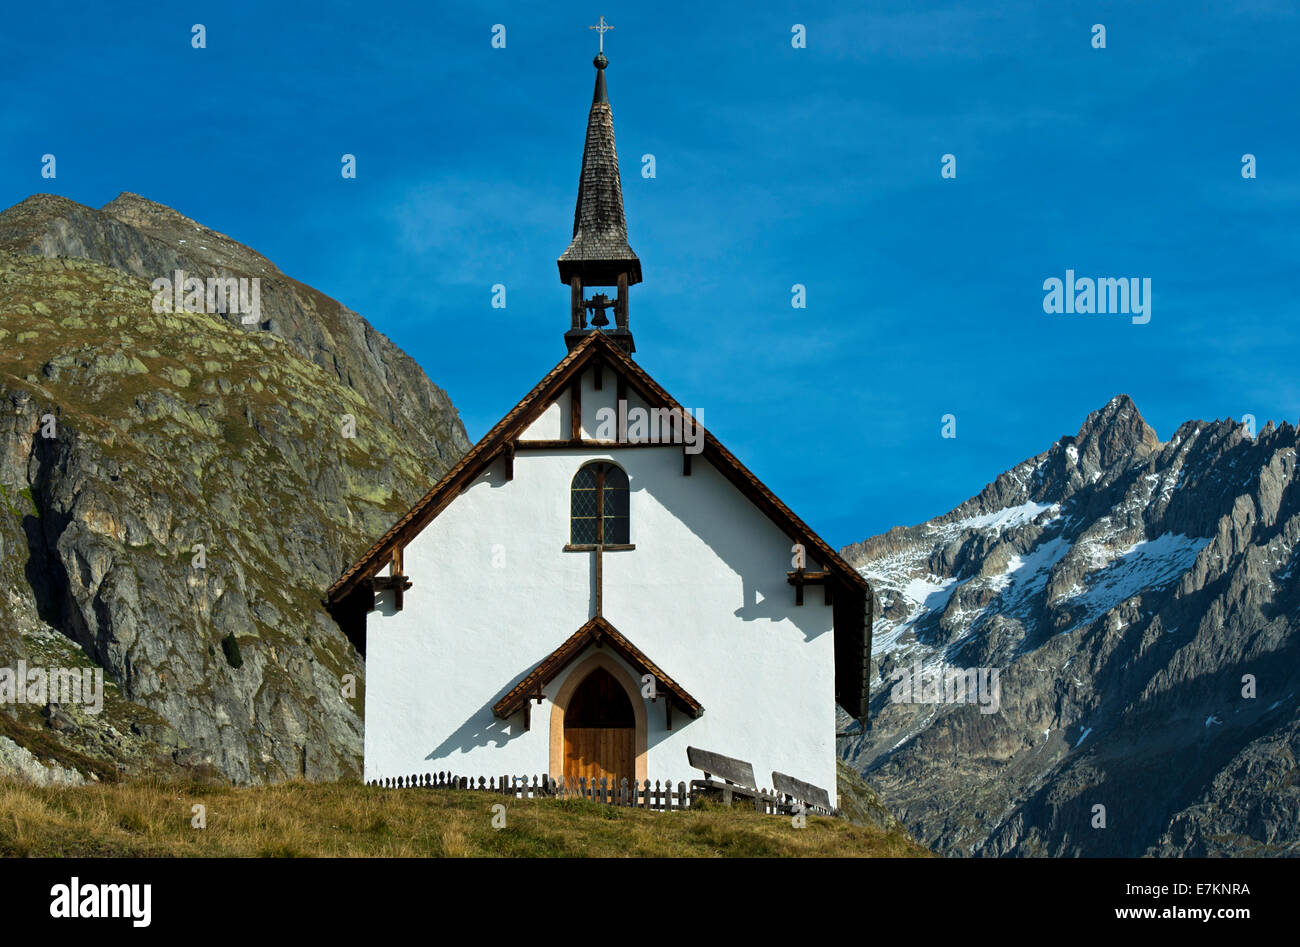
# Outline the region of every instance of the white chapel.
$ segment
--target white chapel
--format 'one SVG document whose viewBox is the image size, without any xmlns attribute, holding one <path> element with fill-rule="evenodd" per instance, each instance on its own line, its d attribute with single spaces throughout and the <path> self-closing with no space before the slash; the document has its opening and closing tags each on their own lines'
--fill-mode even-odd
<svg viewBox="0 0 1300 947">
<path fill-rule="evenodd" d="M 571 242 L 558 259 L 559 278 L 570 290 L 567 353 L 432 489 L 365 552 L 327 592 L 329 609 L 366 660 L 364 777 L 367 781 L 444 771 L 470 777 L 535 776 L 688 781 L 701 776 L 688 765 L 687 745 L 749 761 L 757 774 L 779 771 L 836 793 L 836 705 L 866 725 L 873 595 L 865 581 L 635 361 L 628 290 L 642 280 L 640 260 L 629 247 L 603 53 L 598 54 Z"/>
</svg>

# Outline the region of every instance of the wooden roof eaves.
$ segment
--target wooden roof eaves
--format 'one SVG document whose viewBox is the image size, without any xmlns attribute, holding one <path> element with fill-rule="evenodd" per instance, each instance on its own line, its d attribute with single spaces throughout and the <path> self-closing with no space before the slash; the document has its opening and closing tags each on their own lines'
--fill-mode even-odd
<svg viewBox="0 0 1300 947">
<path fill-rule="evenodd" d="M 518 403 L 453 466 L 434 487 L 376 541 L 326 591 L 326 601 L 336 602 L 353 590 L 360 582 L 378 572 L 387 562 L 386 554 L 392 546 L 418 532 L 450 503 L 495 456 L 498 450 L 527 428 L 549 405 L 551 389 L 561 390 L 585 361 L 583 357 L 603 336 L 593 333 L 577 345 Z"/>
<path fill-rule="evenodd" d="M 536 665 L 533 670 L 493 706 L 494 716 L 504 719 L 518 711 L 526 701 L 538 695 L 551 680 L 583 651 L 589 643 L 598 639 L 608 643 L 632 665 L 653 675 L 666 692 L 666 697 L 675 700 L 695 718 L 703 714 L 703 706 L 652 661 L 603 617 L 597 616 L 589 620 L 563 643 Z"/>
</svg>

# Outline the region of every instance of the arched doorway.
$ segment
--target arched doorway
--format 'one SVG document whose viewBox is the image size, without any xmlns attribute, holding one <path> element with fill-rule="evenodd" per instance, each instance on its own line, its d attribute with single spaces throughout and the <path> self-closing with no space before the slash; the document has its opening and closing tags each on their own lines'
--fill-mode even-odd
<svg viewBox="0 0 1300 947">
<path fill-rule="evenodd" d="M 582 777 L 589 781 L 606 777 L 613 782 L 625 778 L 631 782 L 636 780 L 636 721 L 633 705 L 622 685 L 610 672 L 600 666 L 589 672 L 574 692 L 565 710 L 564 725 L 564 774 L 566 782 Z"/>
<path fill-rule="evenodd" d="M 567 782 L 578 777 L 623 779 L 640 782 L 646 778 L 647 760 L 647 716 L 644 701 L 639 698 L 636 678 L 606 652 L 597 651 L 576 665 L 560 686 L 552 705 L 550 751 L 550 771 L 553 776 L 564 776 Z"/>
</svg>

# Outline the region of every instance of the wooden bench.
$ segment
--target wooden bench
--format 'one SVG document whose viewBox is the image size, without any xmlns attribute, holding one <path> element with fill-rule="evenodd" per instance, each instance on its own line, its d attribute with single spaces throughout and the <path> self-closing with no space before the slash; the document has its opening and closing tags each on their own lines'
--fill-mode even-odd
<svg viewBox="0 0 1300 947">
<path fill-rule="evenodd" d="M 692 791 L 701 790 L 720 791 L 724 804 L 731 805 L 733 798 L 753 799 L 756 811 L 767 811 L 772 801 L 770 795 L 762 792 L 757 787 L 752 765 L 747 762 L 716 753 L 689 746 L 687 750 L 689 765 L 704 772 L 704 780 L 693 780 L 691 784 Z M 713 779 L 715 775 L 721 778 L 722 782 Z"/>
<path fill-rule="evenodd" d="M 831 805 L 828 793 L 825 789 L 782 773 L 773 771 L 772 776 L 774 790 L 783 796 L 787 796 L 812 808 L 819 809 L 827 814 L 831 814 L 835 811 Z"/>
</svg>

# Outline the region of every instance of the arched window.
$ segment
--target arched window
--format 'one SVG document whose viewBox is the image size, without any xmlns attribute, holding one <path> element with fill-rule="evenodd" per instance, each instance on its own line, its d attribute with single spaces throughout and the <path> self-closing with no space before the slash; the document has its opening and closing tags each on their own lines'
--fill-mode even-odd
<svg viewBox="0 0 1300 947">
<path fill-rule="evenodd" d="M 630 544 L 629 500 L 629 484 L 625 471 L 610 462 L 595 462 L 586 465 L 577 472 L 571 484 L 571 532 L 570 543 L 574 545 L 613 545 Z"/>
</svg>

